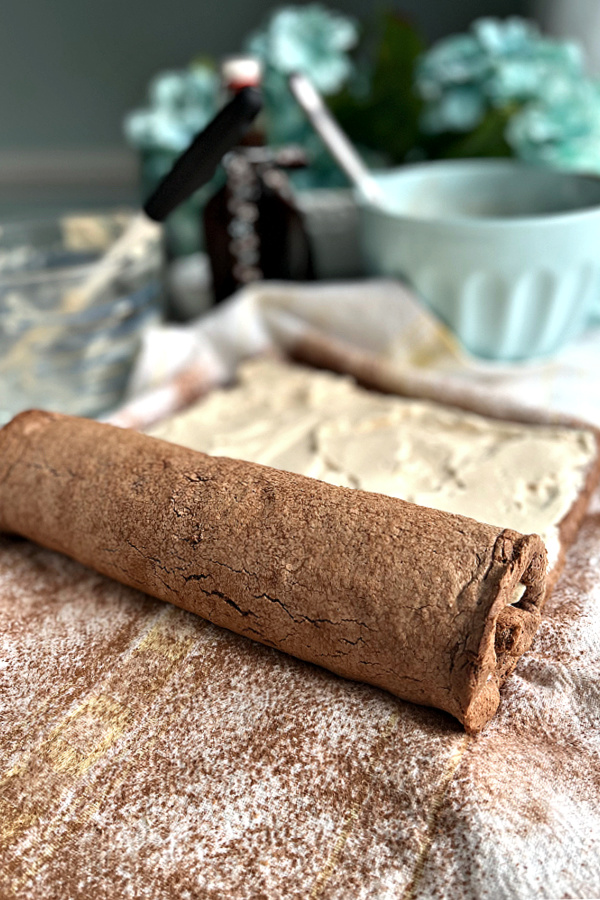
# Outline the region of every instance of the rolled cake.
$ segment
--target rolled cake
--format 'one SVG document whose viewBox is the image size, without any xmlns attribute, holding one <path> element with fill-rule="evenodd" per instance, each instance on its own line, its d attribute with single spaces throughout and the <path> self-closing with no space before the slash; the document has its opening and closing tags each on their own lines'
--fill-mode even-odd
<svg viewBox="0 0 600 900">
<path fill-rule="evenodd" d="M 539 622 L 546 577 L 546 552 L 541 538 L 375 493 L 335 485 L 250 462 L 211 456 L 141 434 L 86 420 L 38 411 L 22 413 L 0 431 L 0 531 L 18 534 L 72 557 L 102 573 L 200 615 L 214 623 L 347 677 L 381 687 L 404 699 L 449 711 L 471 732 L 482 728 L 498 707 L 500 685 L 529 646 Z"/>
</svg>

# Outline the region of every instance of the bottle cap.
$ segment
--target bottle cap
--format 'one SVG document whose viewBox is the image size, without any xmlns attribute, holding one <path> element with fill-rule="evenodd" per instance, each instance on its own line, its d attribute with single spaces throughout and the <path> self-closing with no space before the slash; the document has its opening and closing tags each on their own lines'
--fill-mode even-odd
<svg viewBox="0 0 600 900">
<path fill-rule="evenodd" d="M 228 89 L 237 91 L 245 87 L 260 87 L 262 78 L 262 64 L 258 58 L 250 56 L 231 56 L 225 58 L 221 64 L 221 76 L 224 84 Z"/>
</svg>

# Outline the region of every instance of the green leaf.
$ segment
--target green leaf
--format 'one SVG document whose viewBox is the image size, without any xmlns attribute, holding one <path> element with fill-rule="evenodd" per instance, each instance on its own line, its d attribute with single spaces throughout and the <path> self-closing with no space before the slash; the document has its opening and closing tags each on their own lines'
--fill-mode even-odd
<svg viewBox="0 0 600 900">
<path fill-rule="evenodd" d="M 352 85 L 328 101 L 331 109 L 353 141 L 387 156 L 392 163 L 403 162 L 407 153 L 418 143 L 421 103 L 414 90 L 413 84 L 415 63 L 425 46 L 423 40 L 410 24 L 395 13 L 385 13 L 380 23 L 380 37 L 373 62 L 366 72 L 363 63 L 362 81 L 367 80 L 369 86 L 366 94 Z"/>
<path fill-rule="evenodd" d="M 465 134 L 459 134 L 447 132 L 441 135 L 422 140 L 422 146 L 427 157 L 431 159 L 440 158 L 506 157 L 513 155 L 512 149 L 506 141 L 505 134 L 507 123 L 515 111 L 515 105 L 489 110 L 479 125 L 471 131 Z"/>
</svg>

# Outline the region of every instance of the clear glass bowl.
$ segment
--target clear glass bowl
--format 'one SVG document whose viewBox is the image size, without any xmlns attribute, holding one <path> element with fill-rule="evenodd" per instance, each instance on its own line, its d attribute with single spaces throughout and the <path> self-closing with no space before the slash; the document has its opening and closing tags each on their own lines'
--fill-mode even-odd
<svg viewBox="0 0 600 900">
<path fill-rule="evenodd" d="M 159 319 L 162 311 L 162 278 L 163 258 L 160 228 L 150 231 L 119 266 L 108 283 L 81 303 L 78 290 L 87 283 L 95 264 L 125 229 L 133 214 L 121 211 L 95 215 L 72 215 L 49 221 L 0 225 L 0 426 L 21 410 L 33 407 L 92 417 L 114 408 L 122 398 L 139 345 L 141 332 L 148 324 Z"/>
</svg>

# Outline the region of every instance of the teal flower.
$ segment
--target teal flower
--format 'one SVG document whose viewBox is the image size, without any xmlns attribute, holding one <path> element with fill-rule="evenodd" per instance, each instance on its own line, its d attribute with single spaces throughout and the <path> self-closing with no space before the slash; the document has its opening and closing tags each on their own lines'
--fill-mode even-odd
<svg viewBox="0 0 600 900">
<path fill-rule="evenodd" d="M 471 30 L 478 44 L 487 56 L 503 58 L 513 56 L 527 56 L 532 46 L 540 39 L 540 33 L 538 28 L 533 22 L 516 17 L 511 17 L 501 20 L 490 17 L 484 17 L 472 23 Z"/>
<path fill-rule="evenodd" d="M 573 171 L 600 173 L 600 86 L 596 83 L 583 78 L 577 85 L 571 85 L 570 90 L 551 90 L 539 102 L 529 104 L 512 117 L 507 128 L 506 137 L 515 154 L 520 158 L 530 163 L 547 165 Z"/>
<path fill-rule="evenodd" d="M 160 74 L 151 81 L 149 88 L 149 97 L 151 106 L 185 111 L 190 109 L 201 110 L 206 114 L 211 115 L 215 105 L 219 83 L 219 78 L 214 67 L 201 63 L 197 63 L 182 71 L 167 71 Z"/>
<path fill-rule="evenodd" d="M 245 45 L 245 50 L 262 61 L 268 143 L 276 145 L 291 143 L 302 145 L 306 150 L 311 169 L 293 174 L 296 184 L 327 185 L 345 183 L 336 164 L 315 134 L 305 115 L 288 89 L 287 78 L 294 70 L 306 74 L 321 93 L 328 96 L 340 90 L 355 71 L 349 52 L 358 41 L 358 28 L 354 19 L 330 10 L 318 3 L 313 3 L 306 6 L 292 6 L 280 8 L 271 15 L 262 29 L 250 36 Z"/>
<path fill-rule="evenodd" d="M 179 153 L 186 149 L 195 135 L 206 126 L 217 110 L 219 79 L 213 68 L 205 64 L 196 64 L 185 70 L 163 72 L 153 79 L 149 88 L 149 107 L 131 112 L 126 118 L 124 124 L 125 135 L 130 144 L 141 150 L 161 150 Z"/>
<path fill-rule="evenodd" d="M 486 93 L 493 105 L 500 106 L 512 103 L 522 103 L 538 99 L 548 93 L 569 90 L 572 85 L 578 83 L 585 77 L 581 52 L 578 47 L 570 43 L 560 44 L 540 38 L 533 48 L 526 54 L 504 58 L 495 66 L 486 84 Z"/>
<path fill-rule="evenodd" d="M 456 85 L 453 90 L 444 92 L 440 97 L 426 106 L 421 118 L 421 126 L 425 132 L 433 134 L 448 131 L 468 132 L 477 126 L 484 116 L 486 109 L 486 103 L 480 92 L 472 84 Z"/>
<path fill-rule="evenodd" d="M 416 86 L 422 98 L 427 102 L 438 102 L 450 88 L 457 86 L 471 85 L 475 86 L 485 78 L 489 71 L 489 62 L 482 48 L 473 35 L 466 34 L 453 36 L 437 43 L 419 59 L 416 74 Z"/>
<path fill-rule="evenodd" d="M 135 111 L 127 115 L 124 122 L 125 135 L 129 143 L 136 148 L 142 150 L 168 150 L 178 154 L 186 149 L 190 142 L 191 135 L 178 116 L 173 116 L 170 112 L 160 109 L 148 109 Z"/>
<path fill-rule="evenodd" d="M 251 36 L 245 44 L 248 52 L 259 57 L 266 67 L 285 75 L 298 70 L 309 76 L 318 90 L 325 94 L 335 93 L 344 85 L 354 68 L 348 53 L 356 44 L 358 39 L 358 29 L 354 19 L 329 10 L 316 2 L 305 6 L 293 6 L 281 8 L 270 17 L 265 28 Z"/>
<path fill-rule="evenodd" d="M 578 47 L 568 42 L 560 42 L 542 37 L 533 23 L 514 17 L 503 21 L 491 18 L 479 19 L 472 24 L 470 33 L 443 39 L 421 58 L 416 71 L 416 87 L 425 104 L 422 121 L 423 131 L 434 134 L 446 131 L 467 132 L 475 128 L 491 109 L 513 109 L 531 101 L 537 101 L 547 94 L 568 93 L 572 85 L 584 78 L 582 58 Z"/>
</svg>

